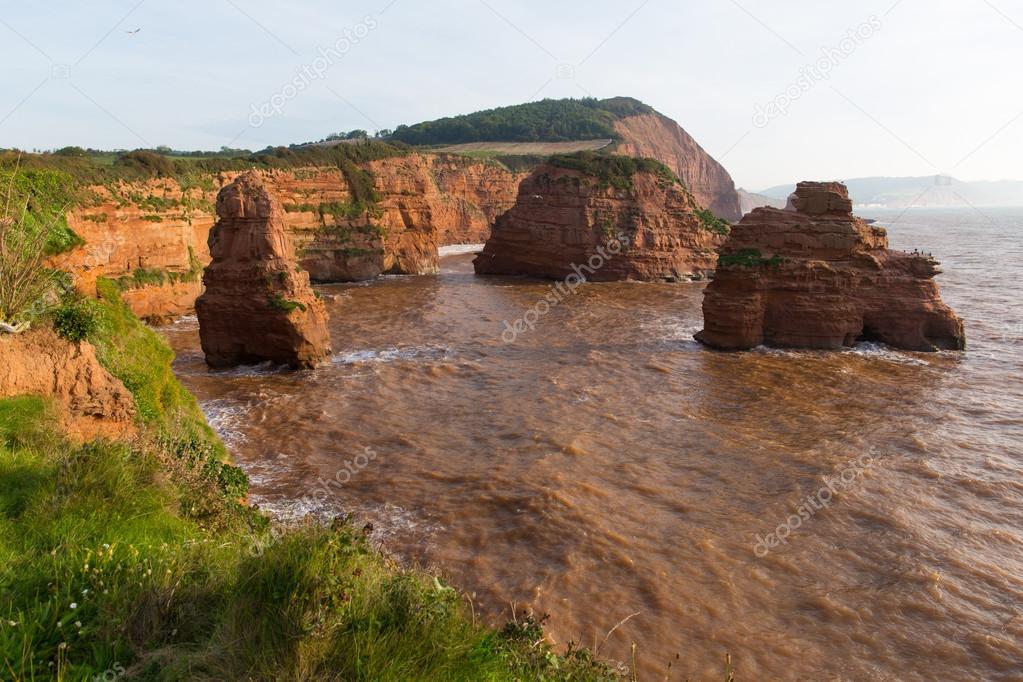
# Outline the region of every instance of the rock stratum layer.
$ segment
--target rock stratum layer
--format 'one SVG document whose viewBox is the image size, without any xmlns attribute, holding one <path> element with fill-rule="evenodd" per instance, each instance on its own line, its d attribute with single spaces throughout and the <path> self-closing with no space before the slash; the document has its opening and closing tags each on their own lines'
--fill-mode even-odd
<svg viewBox="0 0 1023 682">
<path fill-rule="evenodd" d="M 616 188 L 582 171 L 545 164 L 521 183 L 517 203 L 497 221 L 482 253 L 473 261 L 476 273 L 524 275 L 561 279 L 574 273 L 593 281 L 637 280 L 641 281 L 698 279 L 707 276 L 715 268 L 716 250 L 725 237 L 705 227 L 693 197 L 669 173 L 637 172 L 631 177 L 630 188 Z"/>
<path fill-rule="evenodd" d="M 109 373 L 98 361 L 94 347 L 87 342 L 73 343 L 58 336 L 52 329 L 40 328 L 18 335 L 0 334 L 0 398 L 24 395 L 37 395 L 52 399 L 59 405 L 58 414 L 67 433 L 77 441 L 86 441 L 101 437 L 117 439 L 134 433 L 135 406 L 131 394 L 121 381 Z"/>
<path fill-rule="evenodd" d="M 663 163 L 674 172 L 692 192 L 697 202 L 710 210 L 720 218 L 731 221 L 738 221 L 743 215 L 740 205 L 740 199 L 732 179 L 726 169 L 706 152 L 678 123 L 664 115 L 655 112 L 622 118 L 614 125 L 621 139 L 615 147 L 615 153 L 629 156 L 653 158 Z"/>
<path fill-rule="evenodd" d="M 326 308 L 311 288 L 308 273 L 299 269 L 286 225 L 284 211 L 257 174 L 247 173 L 236 179 L 218 193 L 216 209 L 219 219 L 210 232 L 209 245 L 212 261 L 204 275 L 205 292 L 196 302 L 202 347 L 209 365 L 218 368 L 269 361 L 297 368 L 313 367 L 330 353 Z"/>
<path fill-rule="evenodd" d="M 780 347 L 835 349 L 850 346 L 860 340 L 876 340 L 901 349 L 920 351 L 965 348 L 965 335 L 962 321 L 942 301 L 934 276 L 940 272 L 938 263 L 926 255 L 889 250 L 886 230 L 868 225 L 852 215 L 847 189 L 840 183 L 800 183 L 792 200 L 794 211 L 758 207 L 733 228 L 721 252 L 716 276 L 706 289 L 703 307 L 705 328 L 695 338 L 712 347 L 729 350 L 748 349 L 762 344 Z"/>
</svg>

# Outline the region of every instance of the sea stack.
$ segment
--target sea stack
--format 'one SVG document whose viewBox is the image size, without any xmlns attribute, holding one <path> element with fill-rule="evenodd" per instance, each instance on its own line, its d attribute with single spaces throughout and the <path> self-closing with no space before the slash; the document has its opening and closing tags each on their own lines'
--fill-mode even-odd
<svg viewBox="0 0 1023 682">
<path fill-rule="evenodd" d="M 801 182 L 786 209 L 756 208 L 735 225 L 721 250 L 716 276 L 706 289 L 703 305 L 704 328 L 695 338 L 717 349 L 740 350 L 762 345 L 797 348 L 836 349 L 864 340 L 878 341 L 897 348 L 916 351 L 961 350 L 966 346 L 963 322 L 942 301 L 934 276 L 940 272 L 939 263 L 924 253 L 889 250 L 886 230 L 855 218 L 846 187 L 839 183 Z"/>
<path fill-rule="evenodd" d="M 672 171 L 657 161 L 586 153 L 577 156 L 555 157 L 522 181 L 515 206 L 498 218 L 482 253 L 473 261 L 477 274 L 507 274 L 562 279 L 574 274 L 592 281 L 638 280 L 642 281 L 703 279 L 715 270 L 716 249 L 725 239 L 729 224 L 702 210 Z"/>
<path fill-rule="evenodd" d="M 308 274 L 297 266 L 294 248 L 289 239 L 282 209 L 255 173 L 245 173 L 218 192 L 216 208 L 218 220 L 210 232 L 209 244 L 212 260 L 204 275 L 205 292 L 196 302 L 202 347 L 209 365 L 218 368 L 269 361 L 297 368 L 311 368 L 329 354 L 328 317 L 323 302 L 316 297 L 311 287 Z"/>
</svg>

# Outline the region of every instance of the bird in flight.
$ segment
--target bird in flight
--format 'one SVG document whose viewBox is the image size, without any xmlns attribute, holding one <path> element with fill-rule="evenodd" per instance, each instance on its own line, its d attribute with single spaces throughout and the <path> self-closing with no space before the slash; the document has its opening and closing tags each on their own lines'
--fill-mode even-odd
<svg viewBox="0 0 1023 682">
<path fill-rule="evenodd" d="M 125 31 L 126 34 L 133 35 L 138 33 L 141 31 L 141 27 L 138 28 L 132 31 Z"/>
</svg>

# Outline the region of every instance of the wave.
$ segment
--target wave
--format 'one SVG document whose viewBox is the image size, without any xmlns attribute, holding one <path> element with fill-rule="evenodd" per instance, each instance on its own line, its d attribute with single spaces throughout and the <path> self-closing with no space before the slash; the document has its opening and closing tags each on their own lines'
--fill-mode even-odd
<svg viewBox="0 0 1023 682">
<path fill-rule="evenodd" d="M 449 349 L 445 347 L 433 346 L 416 347 L 356 350 L 333 355 L 331 359 L 334 364 L 386 363 L 390 362 L 423 358 L 434 359 L 445 359 L 449 357 Z"/>
</svg>

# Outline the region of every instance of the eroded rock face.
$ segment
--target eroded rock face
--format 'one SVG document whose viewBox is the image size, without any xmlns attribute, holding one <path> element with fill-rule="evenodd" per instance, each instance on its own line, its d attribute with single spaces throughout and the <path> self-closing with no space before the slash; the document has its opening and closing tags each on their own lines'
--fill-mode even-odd
<svg viewBox="0 0 1023 682">
<path fill-rule="evenodd" d="M 356 210 L 351 186 L 337 167 L 310 167 L 258 172 L 285 209 L 288 227 L 300 264 L 316 282 L 366 281 L 382 274 L 429 274 L 438 271 L 437 248 L 442 245 L 486 242 L 493 221 L 514 204 L 519 181 L 528 174 L 511 172 L 501 166 L 456 155 L 412 153 L 362 164 L 371 173 L 379 201 L 365 210 Z M 72 272 L 82 293 L 93 296 L 97 277 L 126 280 L 125 299 L 136 315 L 157 323 L 191 311 L 202 289 L 200 269 L 210 262 L 207 240 L 214 222 L 217 191 L 240 173 L 228 171 L 187 187 L 170 178 L 87 187 L 93 201 L 68 213 L 69 226 L 86 241 L 85 245 L 54 259 L 53 265 Z M 151 277 L 136 285 L 131 276 L 140 271 L 165 273 L 165 282 L 153 282 Z"/>
<path fill-rule="evenodd" d="M 261 178 L 256 173 L 245 173 L 222 189 L 218 195 L 216 208 L 219 219 L 210 233 L 209 244 L 212 262 L 206 269 L 204 279 L 206 291 L 196 302 L 202 347 L 208 364 L 216 368 L 269 361 L 297 368 L 313 367 L 330 353 L 326 309 L 311 288 L 308 274 L 299 268 L 287 230 L 284 211 L 268 191 Z"/>
<path fill-rule="evenodd" d="M 619 189 L 601 184 L 599 180 L 576 170 L 544 165 L 521 183 L 517 203 L 497 221 L 482 253 L 473 261 L 477 274 L 518 274 L 557 279 L 565 278 L 574 272 L 592 281 L 636 280 L 641 281 L 699 279 L 714 271 L 717 249 L 725 237 L 706 228 L 696 213 L 698 208 L 692 196 L 676 182 L 652 172 L 637 172 L 632 178 L 632 189 Z"/>
<path fill-rule="evenodd" d="M 661 114 L 654 112 L 624 118 L 616 122 L 615 129 L 622 138 L 615 147 L 615 153 L 629 156 L 654 158 L 668 166 L 692 192 L 698 204 L 708 208 L 718 217 L 731 221 L 739 220 L 743 215 L 738 194 L 733 181 L 726 169 L 712 157 L 675 121 Z"/>
<path fill-rule="evenodd" d="M 87 342 L 73 343 L 60 337 L 50 329 L 40 328 L 23 334 L 0 334 L 0 399 L 21 395 L 37 395 L 53 399 L 58 407 L 58 415 L 69 438 L 82 442 L 101 437 L 117 439 L 134 433 L 135 406 L 131 394 L 121 381 L 112 375 L 99 363 L 93 346 Z"/>
<path fill-rule="evenodd" d="M 940 272 L 938 263 L 926 255 L 889 250 L 886 231 L 853 217 L 846 187 L 838 183 L 802 182 L 792 200 L 793 211 L 758 207 L 733 228 L 722 250 L 715 279 L 706 289 L 703 307 L 705 328 L 695 338 L 713 347 L 730 350 L 747 349 L 763 344 L 782 347 L 834 349 L 852 345 L 859 340 L 876 340 L 901 349 L 923 351 L 965 348 L 964 323 L 942 301 L 934 276 Z"/>
</svg>

